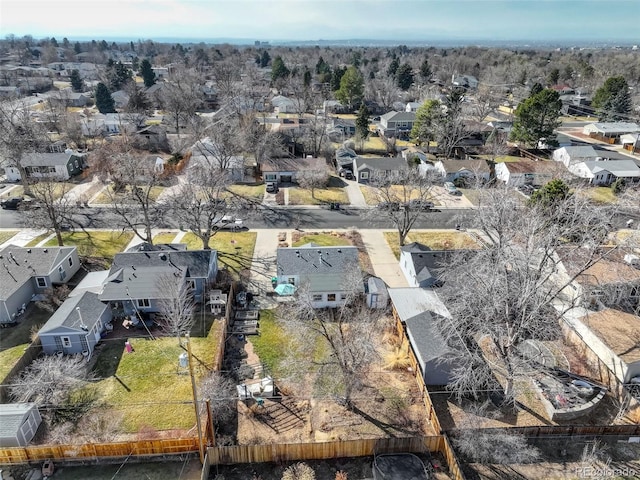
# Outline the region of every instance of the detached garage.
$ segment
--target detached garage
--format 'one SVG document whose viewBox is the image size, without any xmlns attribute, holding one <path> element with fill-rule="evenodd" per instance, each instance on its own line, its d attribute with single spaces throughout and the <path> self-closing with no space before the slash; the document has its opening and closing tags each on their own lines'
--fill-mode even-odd
<svg viewBox="0 0 640 480">
<path fill-rule="evenodd" d="M 0 447 L 20 447 L 28 445 L 35 436 L 41 422 L 41 418 L 36 403 L 17 403 L 15 404 L 0 404 Z"/>
</svg>

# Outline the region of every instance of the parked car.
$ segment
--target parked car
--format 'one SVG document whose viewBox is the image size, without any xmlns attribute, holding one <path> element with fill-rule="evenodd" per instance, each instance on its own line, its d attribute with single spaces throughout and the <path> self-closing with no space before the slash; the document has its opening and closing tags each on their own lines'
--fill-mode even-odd
<svg viewBox="0 0 640 480">
<path fill-rule="evenodd" d="M 23 197 L 15 197 L 0 201 L 0 206 L 2 209 L 13 210 L 17 210 L 20 205 L 23 201 Z"/>
<path fill-rule="evenodd" d="M 444 187 L 447 192 L 448 193 L 452 195 L 462 195 L 462 194 L 452 182 L 444 182 Z"/>
<path fill-rule="evenodd" d="M 278 187 L 276 182 L 266 182 L 266 191 L 269 193 L 277 193 L 278 191 Z"/>
<path fill-rule="evenodd" d="M 526 195 L 531 195 L 535 190 L 535 189 L 532 185 L 526 184 L 525 184 L 517 187 L 517 189 Z"/>
<path fill-rule="evenodd" d="M 419 199 L 416 199 L 409 201 L 407 205 L 409 209 L 418 210 L 428 210 L 426 211 L 433 209 L 435 205 L 434 204 L 433 202 Z"/>
<path fill-rule="evenodd" d="M 377 208 L 381 210 L 392 211 L 398 211 L 400 208 L 400 204 L 397 202 L 382 202 L 377 205 Z"/>
<path fill-rule="evenodd" d="M 218 223 L 217 228 L 221 230 L 240 230 L 244 228 L 243 224 L 243 220 L 237 218 L 230 215 L 225 215 L 220 219 Z"/>
<path fill-rule="evenodd" d="M 348 169 L 342 168 L 341 168 L 338 173 L 339 173 L 339 176 L 345 178 L 349 180 L 354 180 L 355 178 L 352 171 Z"/>
</svg>

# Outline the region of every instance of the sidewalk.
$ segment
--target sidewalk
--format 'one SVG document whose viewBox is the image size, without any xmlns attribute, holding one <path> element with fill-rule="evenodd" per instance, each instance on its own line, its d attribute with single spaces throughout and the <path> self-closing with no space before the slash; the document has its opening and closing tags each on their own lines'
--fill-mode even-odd
<svg viewBox="0 0 640 480">
<path fill-rule="evenodd" d="M 277 275 L 276 266 L 276 256 L 278 245 L 278 236 L 279 232 L 287 232 L 287 239 L 291 239 L 291 231 L 284 229 L 280 230 L 274 229 L 260 229 L 256 230 L 251 230 L 256 232 L 256 242 L 253 254 L 250 280 L 252 285 L 250 288 L 260 294 L 254 298 L 260 308 L 274 308 L 278 302 L 272 297 L 268 297 L 265 293 L 274 291 L 271 282 L 271 278 Z"/>
<path fill-rule="evenodd" d="M 2 244 L 0 245 L 0 249 L 1 249 L 9 245 L 14 245 L 24 247 L 34 239 L 40 235 L 46 233 L 46 230 L 42 229 L 20 229 L 17 234 Z M 5 229 L 8 230 L 16 230 L 14 229 Z M 49 239 L 49 236 L 45 241 Z"/>
<path fill-rule="evenodd" d="M 399 263 L 385 239 L 383 231 L 363 229 L 359 230 L 373 267 L 375 274 L 383 280 L 391 288 L 408 287 L 409 285 L 400 268 Z"/>
</svg>

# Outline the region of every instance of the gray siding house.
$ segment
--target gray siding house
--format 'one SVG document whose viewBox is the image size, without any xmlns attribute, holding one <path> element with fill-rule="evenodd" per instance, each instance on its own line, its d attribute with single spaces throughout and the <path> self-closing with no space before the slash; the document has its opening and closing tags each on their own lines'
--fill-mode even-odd
<svg viewBox="0 0 640 480">
<path fill-rule="evenodd" d="M 412 111 L 410 112 L 403 111 L 399 112 L 395 111 L 391 111 L 381 116 L 378 128 L 379 133 L 384 136 L 387 137 L 408 138 L 416 118 L 416 113 Z"/>
<path fill-rule="evenodd" d="M 81 173 L 86 167 L 85 155 L 77 153 L 72 150 L 67 150 L 62 153 L 28 153 L 24 155 L 21 163 L 25 170 L 28 178 L 53 178 L 57 180 L 66 180 Z M 13 166 L 9 166 L 5 170 L 8 181 L 17 182 L 21 180 L 21 176 L 17 167 Z"/>
<path fill-rule="evenodd" d="M 99 300 L 98 294 L 86 291 L 77 296 L 70 297 L 61 305 L 40 330 L 38 334 L 41 341 L 44 353 L 49 355 L 61 352 L 65 354 L 76 354 L 80 353 L 87 357 L 91 356 L 98 342 L 105 327 L 112 320 L 112 311 L 108 304 L 104 303 Z"/>
<path fill-rule="evenodd" d="M 439 331 L 437 324 L 434 320 L 434 315 L 449 316 L 448 310 L 432 290 L 413 288 L 390 288 L 389 293 L 395 313 L 404 325 L 408 340 L 419 366 L 426 385 L 447 385 L 452 379 L 452 374 L 455 364 L 449 356 L 453 350 Z"/>
<path fill-rule="evenodd" d="M 400 259 L 400 267 L 408 283 L 412 287 L 429 288 L 439 285 L 438 274 L 438 269 L 442 267 L 442 262 L 446 259 L 447 251 L 434 251 L 425 245 L 415 242 L 401 246 Z"/>
<path fill-rule="evenodd" d="M 23 447 L 28 445 L 35 435 L 41 422 L 41 418 L 36 403 L 14 403 L 12 404 L 0 404 L 0 447 Z"/>
<path fill-rule="evenodd" d="M 0 261 L 3 265 L 0 269 L 0 323 L 14 323 L 18 315 L 34 297 L 55 285 L 66 283 L 81 268 L 76 247 L 68 247 L 26 248 L 13 245 L 9 245 L 0 251 Z"/>
<path fill-rule="evenodd" d="M 167 298 L 158 282 L 163 276 L 174 276 L 181 279 L 192 291 L 196 302 L 201 303 L 208 293 L 207 288 L 217 277 L 217 250 L 170 251 L 166 250 L 158 250 L 120 253 L 115 256 L 106 282 L 103 290 L 99 297 L 101 301 L 121 304 L 126 315 L 132 315 L 137 312 L 154 313 L 160 311 L 162 299 Z"/>
<path fill-rule="evenodd" d="M 312 242 L 299 247 L 277 248 L 277 284 L 291 284 L 298 288 L 303 286 L 307 288 L 312 296 L 312 307 L 317 308 L 337 307 L 344 305 L 349 289 L 345 282 L 356 267 L 359 271 L 358 252 L 356 247 L 349 246 L 331 247 L 322 247 Z M 364 293 L 364 284 L 360 284 L 360 291 Z"/>
<path fill-rule="evenodd" d="M 408 170 L 408 165 L 406 160 L 401 157 L 356 157 L 353 161 L 353 172 L 358 182 L 363 184 L 367 184 L 374 180 L 383 179 L 397 172 Z"/>
</svg>

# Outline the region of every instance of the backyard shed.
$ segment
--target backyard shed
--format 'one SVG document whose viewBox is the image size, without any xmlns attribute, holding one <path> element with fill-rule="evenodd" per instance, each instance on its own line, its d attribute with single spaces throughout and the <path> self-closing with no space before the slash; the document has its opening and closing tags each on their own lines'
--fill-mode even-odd
<svg viewBox="0 0 640 480">
<path fill-rule="evenodd" d="M 35 403 L 15 403 L 13 404 L 0 404 L 0 447 L 22 447 L 28 445 L 35 435 L 41 422 L 41 416 Z"/>
<path fill-rule="evenodd" d="M 366 285 L 367 307 L 375 309 L 382 309 L 387 307 L 389 300 L 389 296 L 386 284 L 383 280 L 377 277 L 369 277 Z"/>
</svg>

